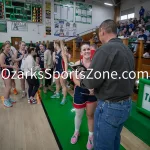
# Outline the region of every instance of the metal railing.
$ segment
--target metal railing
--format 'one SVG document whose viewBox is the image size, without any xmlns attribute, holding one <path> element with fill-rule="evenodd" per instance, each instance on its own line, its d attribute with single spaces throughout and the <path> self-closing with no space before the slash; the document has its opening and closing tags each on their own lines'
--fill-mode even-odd
<svg viewBox="0 0 150 150">
<path fill-rule="evenodd" d="M 98 29 L 97 25 L 96 27 L 82 32 L 77 34 L 80 36 L 82 36 L 86 34 L 87 33 L 93 32 L 97 30 L 95 29 Z M 66 41 L 67 39 L 67 41 L 70 40 L 74 39 L 78 36 L 70 36 L 72 37 L 68 37 L 62 40 Z"/>
</svg>

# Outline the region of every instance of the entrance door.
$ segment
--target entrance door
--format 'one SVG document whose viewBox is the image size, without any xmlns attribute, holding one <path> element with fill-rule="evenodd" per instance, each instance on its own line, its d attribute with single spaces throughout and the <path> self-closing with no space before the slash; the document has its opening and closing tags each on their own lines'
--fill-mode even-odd
<svg viewBox="0 0 150 150">
<path fill-rule="evenodd" d="M 14 46 L 18 51 L 19 49 L 19 42 L 22 41 L 22 37 L 11 37 L 11 42 L 13 47 Z"/>
</svg>

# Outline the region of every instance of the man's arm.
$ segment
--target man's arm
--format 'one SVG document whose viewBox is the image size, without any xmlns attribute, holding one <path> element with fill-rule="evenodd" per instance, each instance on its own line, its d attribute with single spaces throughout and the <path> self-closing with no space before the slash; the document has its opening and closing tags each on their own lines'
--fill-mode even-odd
<svg viewBox="0 0 150 150">
<path fill-rule="evenodd" d="M 107 50 L 105 50 L 101 48 L 97 50 L 92 60 L 92 62 L 89 68 L 91 68 L 90 70 L 88 69 L 85 73 L 85 78 L 83 79 L 81 79 L 80 84 L 81 87 L 91 89 L 100 87 L 103 83 L 105 79 L 104 75 L 103 77 L 103 72 L 106 71 L 108 71 L 109 72 L 114 55 L 115 56 L 114 52 L 113 54 L 107 53 Z M 101 77 L 100 75 L 101 73 Z"/>
</svg>

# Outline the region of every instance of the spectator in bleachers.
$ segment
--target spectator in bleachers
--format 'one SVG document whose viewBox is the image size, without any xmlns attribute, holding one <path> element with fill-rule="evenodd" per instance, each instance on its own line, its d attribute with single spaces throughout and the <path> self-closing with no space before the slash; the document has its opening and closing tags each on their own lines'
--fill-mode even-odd
<svg viewBox="0 0 150 150">
<path fill-rule="evenodd" d="M 139 39 L 143 38 L 146 43 L 147 39 L 147 35 L 144 34 L 144 30 L 142 30 L 144 29 L 140 30 L 140 35 L 138 36 L 138 40 Z"/>
<path fill-rule="evenodd" d="M 79 34 L 77 34 L 76 43 L 77 48 L 80 48 L 81 44 L 83 41 L 82 37 L 79 36 Z"/>
<path fill-rule="evenodd" d="M 142 5 L 141 8 L 139 12 L 140 19 L 144 17 L 145 10 Z"/>
<path fill-rule="evenodd" d="M 136 38 L 139 36 L 140 32 L 140 28 L 138 26 L 134 32 L 136 33 L 134 34 Z"/>
<path fill-rule="evenodd" d="M 44 40 L 42 43 L 42 44 L 46 50 L 46 44 Z"/>
<path fill-rule="evenodd" d="M 145 26 L 148 31 L 150 31 L 150 18 L 149 17 L 147 24 L 146 22 Z"/>
<path fill-rule="evenodd" d="M 127 30 L 128 32 L 129 28 L 129 24 L 127 20 L 124 24 L 124 28 L 128 29 Z"/>
<path fill-rule="evenodd" d="M 131 28 L 133 30 L 135 26 L 131 20 L 129 24 L 129 30 Z"/>
<path fill-rule="evenodd" d="M 150 33 L 149 31 L 144 28 L 146 27 L 141 28 L 144 30 L 144 34 L 148 36 L 146 37 L 149 37 Z"/>
<path fill-rule="evenodd" d="M 97 36 L 95 32 L 93 34 L 93 41 L 95 44 L 99 42 L 98 36 Z"/>
<path fill-rule="evenodd" d="M 144 30 L 142 30 L 144 29 L 140 30 L 139 34 L 138 39 L 143 39 L 146 43 L 147 39 L 147 35 L 144 34 Z M 137 50 L 137 44 L 135 44 L 134 47 L 134 52 L 138 51 Z M 134 41 L 137 42 L 137 41 L 138 40 Z"/>
<path fill-rule="evenodd" d="M 139 22 L 139 25 L 140 23 L 143 27 L 145 25 L 145 21 L 142 17 Z"/>
<path fill-rule="evenodd" d="M 38 42 L 36 42 L 35 47 L 37 47 L 39 45 Z"/>
<path fill-rule="evenodd" d="M 34 47 L 34 43 L 33 45 L 32 41 L 30 41 L 29 47 Z"/>
<path fill-rule="evenodd" d="M 124 24 L 122 23 L 120 23 L 119 32 L 123 30 L 124 28 Z"/>
<path fill-rule="evenodd" d="M 145 42 L 147 43 L 146 47 L 145 52 L 143 55 L 144 58 L 150 58 L 150 41 Z"/>
<path fill-rule="evenodd" d="M 129 28 L 128 37 L 132 36 L 133 32 L 132 28 Z"/>
<path fill-rule="evenodd" d="M 138 21 L 136 17 L 133 21 L 133 24 L 135 25 L 135 29 L 137 27 L 139 22 Z"/>
<path fill-rule="evenodd" d="M 123 36 L 126 37 L 128 36 L 128 29 L 125 27 L 123 30 Z"/>
</svg>

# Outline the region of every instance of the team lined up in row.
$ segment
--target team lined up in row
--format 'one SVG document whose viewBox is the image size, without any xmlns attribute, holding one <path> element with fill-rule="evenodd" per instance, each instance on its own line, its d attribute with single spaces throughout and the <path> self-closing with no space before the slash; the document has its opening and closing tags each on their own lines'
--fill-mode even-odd
<svg viewBox="0 0 150 150">
<path fill-rule="evenodd" d="M 5 86 L 4 97 L 5 98 L 4 102 L 4 106 L 11 107 L 16 101 L 10 98 L 10 93 L 12 86 L 15 94 L 17 94 L 17 91 L 15 87 L 15 81 L 11 79 L 13 69 L 18 71 L 18 75 L 20 70 L 25 73 L 32 70 L 36 72 L 40 70 L 44 73 L 45 69 L 49 69 L 52 71 L 48 72 L 53 76 L 53 70 L 54 70 L 61 74 L 64 71 L 68 72 L 68 61 L 70 60 L 70 56 L 67 52 L 67 49 L 62 41 L 56 41 L 54 42 L 50 42 L 46 50 L 41 43 L 38 50 L 31 47 L 27 48 L 24 41 L 19 43 L 19 50 L 13 50 L 11 47 L 9 42 L 4 43 L 3 47 L 3 51 L 0 56 L 0 63 L 2 70 L 6 68 L 10 71 L 10 77 L 8 78 L 9 74 L 7 70 L 2 71 L 4 79 Z M 97 102 L 96 103 L 97 99 L 94 95 L 93 89 L 84 89 L 76 85 L 74 91 L 74 106 L 76 114 L 75 117 L 75 131 L 71 139 L 71 143 L 74 144 L 77 142 L 79 135 L 79 131 L 83 114 L 86 107 L 86 112 L 88 120 L 89 134 L 87 145 L 87 149 L 93 149 L 93 135 L 94 113 Z M 36 100 L 34 97 L 39 87 L 43 87 L 43 81 L 39 81 L 37 78 L 33 77 L 31 78 L 30 73 L 27 78 L 28 79 L 22 78 L 20 79 L 22 92 L 22 98 L 26 96 L 25 87 L 25 79 L 28 84 L 28 102 L 32 104 L 36 104 Z M 83 44 L 81 47 L 81 55 L 80 60 L 75 63 L 75 65 L 81 65 L 81 64 L 87 68 L 90 66 L 91 60 L 91 54 L 93 58 L 94 50 L 92 50 L 96 47 L 92 46 L 91 47 L 87 44 Z M 54 94 L 51 98 L 60 98 L 60 88 L 62 87 L 63 98 L 60 104 L 64 105 L 67 101 L 66 97 L 67 93 L 67 81 L 63 78 L 66 74 L 62 74 L 59 78 L 55 80 L 56 86 L 56 90 Z M 50 79 L 45 79 L 45 84 L 44 91 L 46 94 L 48 87 L 51 91 L 52 78 Z M 59 76 L 55 73 L 55 77 Z M 22 74 L 19 75 L 22 76 Z"/>
</svg>

